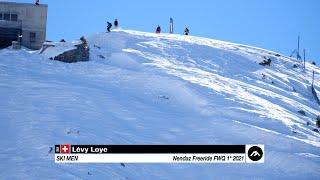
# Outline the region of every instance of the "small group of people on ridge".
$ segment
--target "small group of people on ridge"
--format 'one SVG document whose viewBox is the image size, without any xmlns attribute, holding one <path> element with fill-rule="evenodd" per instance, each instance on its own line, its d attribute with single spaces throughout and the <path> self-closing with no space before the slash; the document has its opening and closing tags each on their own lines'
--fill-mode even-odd
<svg viewBox="0 0 320 180">
<path fill-rule="evenodd" d="M 112 23 L 108 22 L 107 23 L 107 31 L 110 32 L 112 27 Z M 118 26 L 119 24 L 117 19 L 115 19 L 114 22 L 114 27 L 117 28 L 118 28 Z"/>
<path fill-rule="evenodd" d="M 155 32 L 158 34 L 162 33 L 161 32 L 161 27 L 158 25 Z M 188 27 L 186 27 L 184 33 L 184 35 L 189 35 L 190 31 L 189 31 Z"/>
<path fill-rule="evenodd" d="M 107 32 L 110 32 L 112 27 L 112 22 L 111 24 L 108 20 L 107 25 Z M 119 24 L 118 20 L 116 19 L 115 19 L 113 24 L 115 28 L 118 28 Z M 159 24 L 156 29 L 156 33 L 159 34 L 161 33 L 161 28 Z M 190 31 L 189 31 L 188 27 L 186 27 L 184 33 L 184 35 L 189 35 Z"/>
</svg>

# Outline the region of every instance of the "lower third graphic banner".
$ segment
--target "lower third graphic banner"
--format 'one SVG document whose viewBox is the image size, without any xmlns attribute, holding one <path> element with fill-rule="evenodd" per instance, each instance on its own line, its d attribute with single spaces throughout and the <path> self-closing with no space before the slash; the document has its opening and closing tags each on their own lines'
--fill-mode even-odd
<svg viewBox="0 0 320 180">
<path fill-rule="evenodd" d="M 55 145 L 55 162 L 58 163 L 264 163 L 264 145 L 80 145 L 62 144 L 60 145 Z"/>
</svg>

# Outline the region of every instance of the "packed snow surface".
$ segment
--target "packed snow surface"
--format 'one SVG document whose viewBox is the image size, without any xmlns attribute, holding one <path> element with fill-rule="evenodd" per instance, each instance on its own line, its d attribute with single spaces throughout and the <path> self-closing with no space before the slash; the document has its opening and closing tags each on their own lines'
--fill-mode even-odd
<svg viewBox="0 0 320 180">
<path fill-rule="evenodd" d="M 313 131 L 317 129 L 315 121 L 320 109 L 311 92 L 312 72 L 316 73 L 315 88 L 317 92 L 320 82 L 316 75 L 320 73 L 320 68 L 306 62 L 306 71 L 302 67 L 301 62 L 277 53 L 253 47 L 204 38 L 169 34 L 157 34 L 126 30 L 115 30 L 110 33 L 99 33 L 88 37 L 91 52 L 90 61 L 70 64 L 49 60 L 49 56 L 58 55 L 63 49 L 67 50 L 72 48 L 72 44 L 55 43 L 56 50 L 48 48 L 42 55 L 38 51 L 5 49 L 0 51 L 0 175 L 1 179 L 36 179 L 40 178 L 59 179 L 204 179 L 223 178 L 232 179 L 236 177 L 249 178 L 282 179 L 317 179 L 320 175 L 320 133 Z M 50 150 L 56 144 L 79 144 L 265 144 L 265 164 L 126 164 L 122 166 L 118 164 L 54 164 L 54 155 Z M 272 60 L 271 66 L 258 65 L 267 58 Z"/>
</svg>

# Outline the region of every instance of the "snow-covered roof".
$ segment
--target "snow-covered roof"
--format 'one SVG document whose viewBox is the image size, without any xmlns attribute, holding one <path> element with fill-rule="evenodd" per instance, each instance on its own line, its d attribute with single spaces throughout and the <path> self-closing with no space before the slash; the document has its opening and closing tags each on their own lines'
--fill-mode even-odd
<svg viewBox="0 0 320 180">
<path fill-rule="evenodd" d="M 43 46 L 44 47 L 49 47 L 44 50 L 45 49 L 41 49 L 40 52 L 43 52 L 40 54 L 46 58 L 54 58 L 54 57 L 63 53 L 71 50 L 76 49 L 76 45 L 83 43 L 79 40 L 76 41 L 68 42 L 45 42 Z"/>
</svg>

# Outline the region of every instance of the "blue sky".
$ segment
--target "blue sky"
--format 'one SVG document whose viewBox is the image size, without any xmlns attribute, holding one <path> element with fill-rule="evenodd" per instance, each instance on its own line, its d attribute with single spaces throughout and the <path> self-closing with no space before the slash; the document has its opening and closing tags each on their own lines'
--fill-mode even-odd
<svg viewBox="0 0 320 180">
<path fill-rule="evenodd" d="M 301 35 L 301 47 L 307 49 L 307 59 L 313 59 L 320 63 L 320 0 L 206 0 L 186 1 L 160 0 L 156 1 L 146 0 L 137 0 L 133 1 L 125 0 L 44 0 L 40 1 L 49 5 L 47 40 L 59 40 L 62 38 L 69 40 L 76 39 L 83 35 L 88 35 L 106 30 L 106 20 L 114 21 L 115 17 L 119 19 L 121 28 L 153 32 L 158 24 L 166 31 L 168 29 L 169 17 L 173 17 L 175 22 L 175 33 L 182 33 L 185 27 L 188 26 L 192 35 L 207 37 L 222 40 L 250 45 L 272 50 L 288 55 L 296 48 L 297 35 Z M 17 2 L 34 2 L 31 0 L 17 0 Z"/>
</svg>

